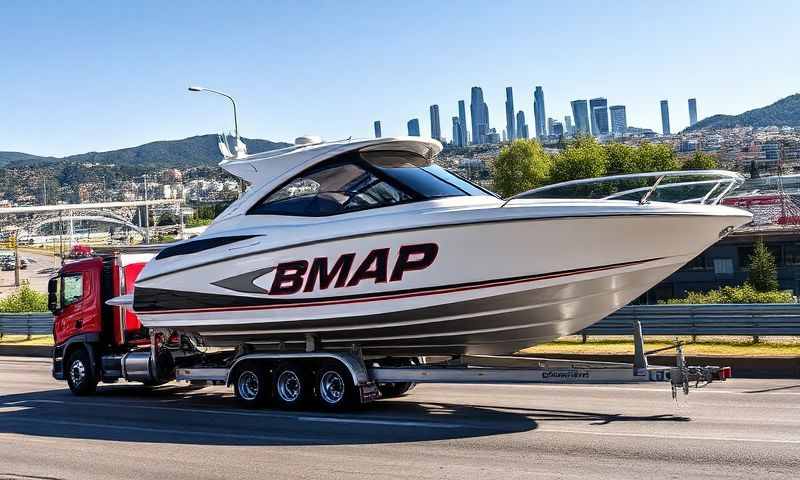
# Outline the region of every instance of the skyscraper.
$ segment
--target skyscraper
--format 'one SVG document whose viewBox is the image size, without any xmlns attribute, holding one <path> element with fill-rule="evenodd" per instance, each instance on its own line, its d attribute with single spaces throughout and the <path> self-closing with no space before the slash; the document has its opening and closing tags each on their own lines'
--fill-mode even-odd
<svg viewBox="0 0 800 480">
<path fill-rule="evenodd" d="M 590 127 L 587 100 L 575 100 L 571 102 L 572 111 L 575 124 L 575 134 L 588 134 Z"/>
<path fill-rule="evenodd" d="M 408 136 L 420 136 L 420 128 L 419 119 L 415 118 L 413 119 L 412 119 L 407 122 Z"/>
<path fill-rule="evenodd" d="M 536 136 L 540 138 L 547 135 L 546 122 L 546 115 L 543 90 L 541 86 L 536 86 L 534 93 L 534 115 Z"/>
<path fill-rule="evenodd" d="M 671 135 L 670 128 L 668 101 L 663 99 L 660 103 L 661 113 L 662 127 L 662 131 L 663 135 Z"/>
<path fill-rule="evenodd" d="M 512 141 L 517 137 L 515 123 L 515 113 L 513 99 L 513 94 L 512 87 L 506 87 L 506 100 L 505 105 L 506 121 L 507 123 L 506 128 L 506 132 L 507 140 Z"/>
<path fill-rule="evenodd" d="M 379 121 L 374 121 L 374 132 L 375 138 L 379 138 L 382 136 L 381 129 L 381 122 Z"/>
<path fill-rule="evenodd" d="M 524 139 L 528 139 L 529 137 L 528 127 L 526 123 L 525 118 L 524 112 L 521 110 L 517 112 L 516 117 L 517 134 L 517 138 Z"/>
<path fill-rule="evenodd" d="M 609 132 L 609 124 L 607 102 L 607 98 L 599 97 L 590 100 L 589 103 L 592 123 L 591 128 L 592 135 L 596 136 L 608 134 Z"/>
<path fill-rule="evenodd" d="M 454 116 L 452 118 L 452 142 L 454 146 L 460 147 L 464 147 L 464 142 L 461 131 L 461 126 L 459 118 L 460 117 Z"/>
<path fill-rule="evenodd" d="M 484 101 L 482 90 L 480 87 L 472 87 L 471 92 L 471 102 L 470 109 L 471 113 L 472 135 L 472 144 L 481 144 L 486 143 L 486 136 L 489 130 L 488 107 Z"/>
<path fill-rule="evenodd" d="M 559 120 L 549 119 L 553 121 L 549 124 L 549 131 L 550 135 L 555 136 L 560 136 L 564 135 L 564 126 Z"/>
<path fill-rule="evenodd" d="M 697 99 L 693 98 L 688 99 L 689 119 L 690 126 L 697 123 L 697 111 L 696 100 Z"/>
<path fill-rule="evenodd" d="M 438 140 L 441 140 L 441 132 L 439 110 L 439 106 L 435 104 L 430 106 L 429 111 L 430 109 L 431 138 Z"/>
<path fill-rule="evenodd" d="M 552 131 L 553 125 L 556 120 L 550 117 L 548 117 L 547 120 L 547 130 L 551 135 L 552 133 Z"/>
<path fill-rule="evenodd" d="M 624 105 L 614 105 L 609 108 L 611 120 L 611 132 L 616 135 L 624 134 L 627 129 L 626 108 Z"/>
<path fill-rule="evenodd" d="M 573 135 L 574 133 L 574 127 L 572 123 L 572 117 L 568 115 L 567 114 L 564 118 L 564 123 L 565 133 L 568 134 Z"/>
<path fill-rule="evenodd" d="M 458 114 L 460 130 L 460 142 L 457 146 L 463 147 L 468 143 L 467 134 L 467 129 L 465 107 L 465 102 L 462 100 L 458 100 Z"/>
</svg>

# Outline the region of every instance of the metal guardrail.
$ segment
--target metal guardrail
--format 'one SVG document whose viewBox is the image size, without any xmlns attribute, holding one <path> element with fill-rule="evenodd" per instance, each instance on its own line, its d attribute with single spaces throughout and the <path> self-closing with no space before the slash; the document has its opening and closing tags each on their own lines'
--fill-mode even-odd
<svg viewBox="0 0 800 480">
<path fill-rule="evenodd" d="M 51 334 L 53 327 L 53 316 L 49 313 L 20 313 L 8 314 L 0 313 L 0 338 L 7 334 L 22 335 L 26 335 L 29 340 L 32 335 L 40 335 Z"/>
<path fill-rule="evenodd" d="M 691 305 L 632 305 L 624 307 L 608 317 L 578 333 L 584 336 L 595 335 L 630 335 L 632 321 L 639 320 L 644 335 L 739 336 L 800 336 L 800 304 L 725 304 Z M 22 314 L 0 314 L 0 339 L 5 334 L 22 334 L 26 336 L 52 333 L 53 321 L 52 315 L 48 313 L 24 313 Z"/>
<path fill-rule="evenodd" d="M 759 336 L 800 336 L 800 304 L 686 304 L 682 305 L 632 305 L 624 307 L 608 317 L 580 332 L 581 335 L 629 335 L 631 323 L 636 320 L 641 322 L 643 333 L 647 335 L 738 336 L 752 336 L 757 341 Z"/>
</svg>

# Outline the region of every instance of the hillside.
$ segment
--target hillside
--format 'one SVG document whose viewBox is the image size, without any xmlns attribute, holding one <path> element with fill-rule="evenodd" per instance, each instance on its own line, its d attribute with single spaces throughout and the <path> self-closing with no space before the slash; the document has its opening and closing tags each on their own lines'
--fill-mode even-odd
<svg viewBox="0 0 800 480">
<path fill-rule="evenodd" d="M 778 126 L 800 127 L 800 94 L 794 94 L 765 107 L 751 110 L 738 115 L 715 115 L 702 120 L 684 130 L 686 132 L 704 129 L 710 129 L 731 128 L 741 126 L 759 127 Z"/>
<path fill-rule="evenodd" d="M 29 165 L 38 165 L 55 162 L 74 163 L 92 163 L 134 166 L 146 166 L 159 168 L 174 167 L 179 168 L 206 165 L 216 165 L 222 158 L 217 146 L 217 135 L 209 134 L 179 140 L 157 141 L 134 147 L 104 152 L 91 152 L 59 158 L 38 156 L 19 152 L 0 152 L 0 167 L 23 167 Z M 286 143 L 257 139 L 243 139 L 251 154 L 288 146 Z"/>
</svg>

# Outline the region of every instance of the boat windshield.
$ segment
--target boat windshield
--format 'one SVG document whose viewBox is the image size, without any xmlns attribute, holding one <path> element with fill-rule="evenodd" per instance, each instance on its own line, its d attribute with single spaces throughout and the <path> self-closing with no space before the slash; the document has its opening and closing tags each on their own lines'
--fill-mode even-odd
<svg viewBox="0 0 800 480">
<path fill-rule="evenodd" d="M 481 196 L 494 195 L 492 193 L 449 171 L 435 164 L 428 158 L 408 152 L 386 151 L 367 151 L 361 153 L 361 158 L 387 176 L 395 180 L 426 198 L 435 198 L 453 196 Z"/>
</svg>

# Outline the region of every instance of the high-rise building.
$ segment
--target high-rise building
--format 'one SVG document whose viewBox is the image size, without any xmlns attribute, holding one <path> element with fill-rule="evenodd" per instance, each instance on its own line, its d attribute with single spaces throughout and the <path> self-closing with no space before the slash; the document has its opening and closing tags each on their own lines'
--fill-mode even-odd
<svg viewBox="0 0 800 480">
<path fill-rule="evenodd" d="M 441 140 L 441 132 L 439 110 L 439 105 L 431 105 L 429 109 L 430 111 L 431 134 L 431 138 L 438 140 Z"/>
<path fill-rule="evenodd" d="M 521 110 L 517 112 L 516 117 L 517 134 L 517 138 L 524 139 L 529 139 L 528 125 L 526 124 L 524 112 Z"/>
<path fill-rule="evenodd" d="M 534 115 L 536 136 L 540 138 L 547 136 L 546 121 L 546 115 L 544 97 L 543 91 L 541 86 L 536 86 L 534 93 Z"/>
<path fill-rule="evenodd" d="M 548 116 L 547 121 L 547 130 L 552 136 L 552 128 L 555 121 L 556 120 Z"/>
<path fill-rule="evenodd" d="M 589 109 L 591 113 L 591 121 L 592 119 L 591 131 L 593 136 L 605 135 L 609 133 L 609 124 L 607 102 L 607 98 L 600 97 L 589 100 Z"/>
<path fill-rule="evenodd" d="M 382 136 L 381 129 L 381 122 L 379 121 L 374 121 L 374 132 L 375 138 L 379 138 Z"/>
<path fill-rule="evenodd" d="M 465 107 L 465 102 L 462 100 L 458 100 L 458 114 L 460 130 L 460 138 L 461 142 L 458 146 L 462 147 L 467 145 L 468 141 L 467 130 L 466 118 Z"/>
<path fill-rule="evenodd" d="M 517 137 L 516 133 L 515 120 L 515 114 L 513 98 L 513 94 L 512 87 L 506 87 L 506 100 L 505 104 L 506 122 L 506 132 L 507 140 L 512 141 Z"/>
<path fill-rule="evenodd" d="M 627 128 L 626 107 L 623 105 L 614 105 L 609 108 L 611 120 L 611 132 L 616 135 L 620 135 L 624 134 Z"/>
<path fill-rule="evenodd" d="M 462 135 L 462 131 L 459 116 L 452 116 L 452 144 L 457 147 L 464 147 L 464 140 Z"/>
<path fill-rule="evenodd" d="M 549 119 L 553 121 L 549 124 L 549 134 L 552 136 L 560 136 L 564 135 L 564 126 L 559 120 Z"/>
<path fill-rule="evenodd" d="M 688 99 L 689 118 L 689 122 L 690 126 L 697 123 L 697 107 L 695 98 Z"/>
<path fill-rule="evenodd" d="M 408 136 L 420 136 L 420 126 L 419 119 L 415 118 L 408 121 L 407 124 Z"/>
<path fill-rule="evenodd" d="M 590 130 L 590 126 L 587 100 L 575 100 L 571 102 L 572 113 L 575 123 L 575 134 L 588 134 Z"/>
<path fill-rule="evenodd" d="M 489 124 L 488 107 L 484 101 L 482 90 L 480 87 L 472 87 L 471 92 L 471 102 L 470 106 L 472 127 L 472 144 L 481 144 L 486 143 L 486 136 L 489 131 Z"/>
<path fill-rule="evenodd" d="M 661 100 L 660 103 L 661 114 L 662 126 L 662 131 L 663 135 L 671 135 L 670 128 L 669 111 L 668 104 L 668 100 Z"/>
<path fill-rule="evenodd" d="M 565 133 L 570 135 L 574 135 L 574 127 L 572 123 L 572 117 L 568 115 L 567 114 L 564 118 L 564 123 Z"/>
</svg>

